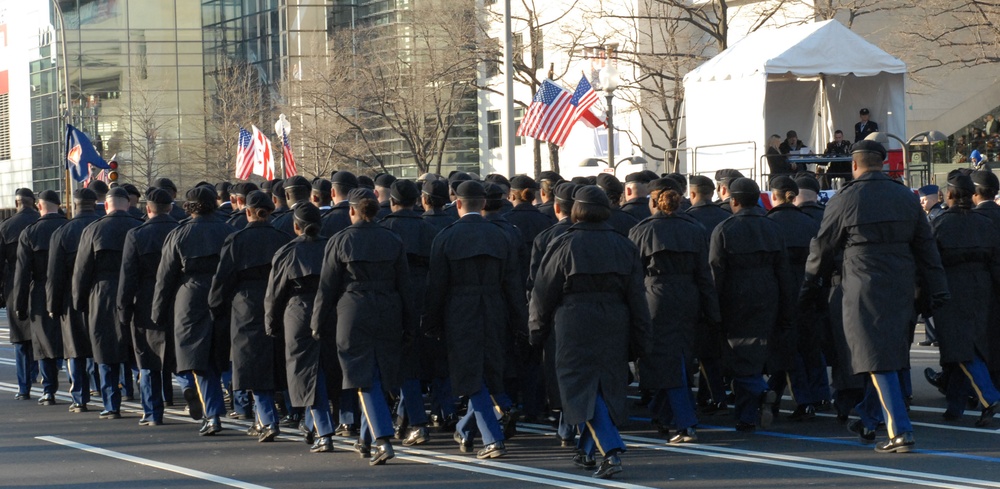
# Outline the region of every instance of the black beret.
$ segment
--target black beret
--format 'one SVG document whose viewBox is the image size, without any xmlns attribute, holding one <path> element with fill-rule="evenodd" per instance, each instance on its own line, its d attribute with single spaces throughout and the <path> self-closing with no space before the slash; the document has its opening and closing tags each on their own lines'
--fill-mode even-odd
<svg viewBox="0 0 1000 489">
<path fill-rule="evenodd" d="M 641 172 L 635 172 L 627 175 L 625 179 L 625 183 L 630 183 L 634 182 L 647 184 L 652 180 L 647 173 L 639 171 Z"/>
<path fill-rule="evenodd" d="M 663 175 L 663 178 L 668 178 L 672 179 L 681 185 L 682 189 L 687 186 L 688 182 L 686 177 L 680 173 L 668 173 Z"/>
<path fill-rule="evenodd" d="M 373 190 L 366 188 L 362 187 L 360 188 L 352 189 L 348 194 L 348 200 L 349 204 L 354 205 L 358 204 L 362 200 L 367 199 L 374 200 L 378 200 Z"/>
<path fill-rule="evenodd" d="M 203 186 L 197 186 L 187 191 L 185 197 L 188 202 L 213 203 L 216 201 L 216 196 L 213 189 Z"/>
<path fill-rule="evenodd" d="M 275 207 L 271 198 L 263 192 L 258 190 L 254 190 L 249 193 L 246 198 L 246 207 L 253 209 L 265 209 L 273 211 Z"/>
<path fill-rule="evenodd" d="M 558 173 L 551 171 L 541 171 L 538 177 L 538 181 L 547 181 L 551 183 L 556 183 L 562 180 L 562 177 Z"/>
<path fill-rule="evenodd" d="M 733 195 L 756 195 L 759 197 L 760 193 L 760 189 L 758 185 L 754 180 L 747 178 L 738 178 L 731 181 L 729 185 L 729 193 Z"/>
<path fill-rule="evenodd" d="M 455 190 L 456 195 L 461 198 L 486 198 L 486 191 L 484 187 L 481 183 L 472 180 L 468 180 L 460 183 Z"/>
<path fill-rule="evenodd" d="M 215 191 L 215 187 L 210 183 L 206 181 L 200 181 L 194 186 L 197 187 L 208 187 Z"/>
<path fill-rule="evenodd" d="M 878 153 L 883 161 L 887 156 L 886 150 L 882 144 L 876 141 L 868 140 L 863 140 L 856 143 L 852 146 L 852 154 L 863 152 Z"/>
<path fill-rule="evenodd" d="M 417 183 L 421 183 L 429 181 L 433 181 L 438 179 L 437 175 L 433 173 L 424 173 L 417 178 Z"/>
<path fill-rule="evenodd" d="M 305 178 L 301 176 L 296 175 L 286 179 L 283 186 L 286 190 L 293 187 L 298 187 L 311 188 L 311 183 Z"/>
<path fill-rule="evenodd" d="M 556 200 L 560 201 L 560 202 L 572 204 L 574 201 L 574 194 L 579 189 L 578 185 L 568 182 L 564 182 L 557 185 L 554 192 Z"/>
<path fill-rule="evenodd" d="M 590 185 L 579 188 L 575 193 L 574 196 L 575 203 L 598 205 L 603 207 L 610 208 L 610 201 L 604 190 L 594 185 Z"/>
<path fill-rule="evenodd" d="M 684 188 L 675 180 L 671 178 L 660 178 L 653 180 L 649 183 L 648 188 L 649 192 L 656 191 L 663 191 L 672 190 L 678 193 L 682 193 Z"/>
<path fill-rule="evenodd" d="M 499 185 L 495 183 L 489 182 L 485 182 L 483 186 L 485 193 L 486 198 L 489 200 L 500 200 L 504 198 L 505 193 L 503 188 Z"/>
<path fill-rule="evenodd" d="M 811 175 L 807 174 L 800 174 L 794 178 L 794 180 L 799 189 L 812 190 L 813 192 L 820 193 L 820 185 L 817 179 Z"/>
<path fill-rule="evenodd" d="M 44 201 L 57 205 L 57 206 L 61 204 L 60 198 L 58 192 L 51 190 L 44 190 L 38 194 L 38 199 Z"/>
<path fill-rule="evenodd" d="M 176 185 L 168 178 L 159 178 L 153 181 L 153 185 L 152 186 L 157 188 L 164 189 L 169 189 L 175 192 L 177 191 Z"/>
<path fill-rule="evenodd" d="M 616 176 L 610 173 L 602 173 L 596 176 L 596 184 L 606 192 L 609 192 L 613 194 L 620 195 L 624 190 L 623 184 L 618 180 Z"/>
<path fill-rule="evenodd" d="M 318 191 L 321 195 L 328 196 L 331 194 L 332 187 L 332 183 L 328 180 L 322 178 L 318 178 L 312 182 L 312 188 L 314 191 Z"/>
<path fill-rule="evenodd" d="M 448 180 L 450 187 L 453 191 L 457 191 L 458 186 L 463 182 L 472 180 L 471 176 L 467 173 L 463 172 L 456 172 L 451 173 Z"/>
<path fill-rule="evenodd" d="M 937 185 L 929 184 L 931 185 L 925 185 L 919 188 L 918 188 L 917 192 L 919 196 L 937 195 L 940 189 Z"/>
<path fill-rule="evenodd" d="M 505 176 L 500 174 L 495 173 L 486 176 L 484 180 L 486 182 L 494 183 L 500 185 L 506 186 L 507 188 L 511 188 L 511 182 Z"/>
<path fill-rule="evenodd" d="M 436 197 L 445 202 L 449 201 L 449 188 L 447 183 L 442 180 L 428 180 L 423 184 L 422 193 L 426 194 L 430 196 Z"/>
<path fill-rule="evenodd" d="M 365 175 L 358 176 L 358 183 L 360 188 L 366 188 L 370 190 L 374 190 L 375 184 L 373 180 L 369 176 Z"/>
<path fill-rule="evenodd" d="M 35 195 L 31 189 L 25 188 L 20 188 L 16 190 L 15 195 L 18 197 L 35 199 Z"/>
<path fill-rule="evenodd" d="M 331 180 L 331 184 L 335 184 L 339 187 L 347 190 L 357 188 L 359 184 L 358 178 L 352 173 L 343 169 L 342 171 L 338 171 L 332 174 Z"/>
<path fill-rule="evenodd" d="M 260 189 L 257 185 L 251 182 L 243 182 L 235 185 L 231 188 L 231 193 L 237 195 L 247 196 L 251 193 Z"/>
<path fill-rule="evenodd" d="M 227 181 L 215 183 L 215 187 L 217 195 L 224 195 L 230 193 L 232 189 L 233 184 Z"/>
<path fill-rule="evenodd" d="M 126 183 L 120 186 L 125 189 L 129 195 L 133 195 L 139 197 L 142 195 L 138 189 L 134 184 Z"/>
<path fill-rule="evenodd" d="M 972 173 L 971 177 L 974 183 L 977 187 L 981 187 L 992 190 L 1000 190 L 1000 179 L 991 171 L 978 170 Z"/>
<path fill-rule="evenodd" d="M 99 180 L 94 180 L 89 183 L 88 188 L 94 191 L 98 194 L 104 194 L 108 193 L 109 189 L 108 185 L 104 182 Z"/>
<path fill-rule="evenodd" d="M 416 202 L 420 195 L 420 191 L 414 182 L 404 179 L 397 179 L 391 184 L 390 195 L 396 201 L 404 205 L 410 205 Z"/>
<path fill-rule="evenodd" d="M 642 173 L 650 182 L 659 178 L 661 177 L 656 173 L 650 170 L 644 170 L 639 173 Z"/>
<path fill-rule="evenodd" d="M 573 177 L 570 181 L 570 182 L 580 186 L 584 185 L 588 185 L 588 178 L 583 176 L 576 176 L 578 177 Z"/>
<path fill-rule="evenodd" d="M 706 176 L 702 175 L 692 175 L 689 181 L 689 185 L 693 187 L 714 187 L 714 183 L 712 179 Z"/>
<path fill-rule="evenodd" d="M 116 198 L 129 199 L 129 195 L 126 190 L 120 187 L 116 187 L 110 189 L 107 194 L 107 197 L 112 198 Z"/>
<path fill-rule="evenodd" d="M 590 185 L 597 185 L 597 177 L 595 176 L 587 176 L 589 177 L 585 177 L 587 183 L 585 184 Z"/>
<path fill-rule="evenodd" d="M 715 181 L 724 184 L 728 184 L 728 182 L 737 178 L 742 178 L 745 176 L 737 170 L 733 169 L 720 169 L 715 174 Z"/>
<path fill-rule="evenodd" d="M 316 206 L 309 202 L 303 202 L 296 206 L 293 212 L 293 215 L 296 220 L 306 224 L 311 224 L 318 223 L 322 220 L 322 215 L 320 211 Z"/>
<path fill-rule="evenodd" d="M 771 191 L 793 191 L 797 193 L 799 191 L 799 187 L 793 179 L 784 175 L 774 177 L 770 180 L 769 184 Z"/>
<path fill-rule="evenodd" d="M 269 189 L 272 196 L 279 196 L 280 201 L 285 199 L 284 188 L 284 180 L 282 179 L 271 180 Z"/>
<path fill-rule="evenodd" d="M 276 180 L 266 180 L 261 183 L 260 188 L 261 190 L 269 193 L 273 187 L 273 185 Z"/>
<path fill-rule="evenodd" d="M 160 205 L 172 204 L 173 200 L 170 194 L 165 190 L 153 187 L 151 187 L 146 194 L 146 199 L 148 203 Z"/>
<path fill-rule="evenodd" d="M 975 193 L 975 185 L 971 177 L 960 172 L 952 172 L 948 177 L 948 186 L 964 191 L 970 194 Z"/>
<path fill-rule="evenodd" d="M 387 188 L 391 188 L 391 185 L 397 180 L 395 176 L 385 173 L 383 173 L 376 176 L 374 180 L 374 184 L 379 187 Z"/>
<path fill-rule="evenodd" d="M 511 189 L 517 190 L 530 189 L 536 189 L 537 185 L 534 179 L 526 175 L 516 175 L 510 179 L 510 185 Z"/>
<path fill-rule="evenodd" d="M 85 201 L 97 201 L 97 195 L 91 190 L 87 188 L 80 188 L 75 191 L 73 195 L 74 200 Z"/>
</svg>

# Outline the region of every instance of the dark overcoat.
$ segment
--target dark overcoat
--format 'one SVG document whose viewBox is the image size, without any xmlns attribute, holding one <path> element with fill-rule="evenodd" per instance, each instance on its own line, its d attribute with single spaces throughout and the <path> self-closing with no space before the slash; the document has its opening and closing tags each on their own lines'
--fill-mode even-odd
<svg viewBox="0 0 1000 489">
<path fill-rule="evenodd" d="M 612 208 L 610 217 L 607 222 L 614 230 L 623 236 L 627 237 L 631 229 L 640 222 L 639 218 L 634 217 L 634 215 L 617 208 Z"/>
<path fill-rule="evenodd" d="M 705 228 L 690 216 L 682 212 L 667 214 L 658 211 L 631 230 L 630 238 L 638 248 L 645 275 L 645 295 L 649 308 L 651 323 L 650 343 L 647 358 L 642 359 L 640 380 L 643 388 L 655 390 L 686 386 L 683 369 L 692 359 L 696 329 L 700 321 L 718 325 L 721 321 L 715 285 L 708 262 L 708 247 Z"/>
<path fill-rule="evenodd" d="M 52 234 L 67 222 L 66 218 L 58 213 L 46 214 L 23 230 L 19 239 L 14 285 L 15 289 L 15 312 L 27 314 L 31 330 L 34 359 L 63 359 L 62 334 L 58 318 L 49 316 L 46 306 L 46 288 L 49 250 Z"/>
<path fill-rule="evenodd" d="M 95 211 L 83 211 L 76 213 L 72 219 L 54 232 L 50 239 L 47 276 L 50 278 L 45 283 L 47 311 L 59 318 L 63 350 L 63 358 L 87 358 L 92 356 L 92 349 L 85 314 L 74 307 L 72 303 L 72 280 L 78 246 L 84 228 L 99 218 Z"/>
<path fill-rule="evenodd" d="M 636 219 L 637 222 L 640 222 L 646 218 L 651 216 L 651 211 L 649 207 L 649 201 L 648 197 L 641 197 L 627 201 L 621 206 L 621 210 L 629 214 Z"/>
<path fill-rule="evenodd" d="M 790 334 L 772 336 L 771 354 L 768 363 L 768 370 L 773 373 L 794 370 L 796 353 L 800 354 L 809 367 L 818 367 L 821 363 L 820 329 L 814 313 L 804 310 L 799 314 L 796 302 L 793 327 L 786 331 Z M 773 207 L 766 215 L 778 224 L 778 228 L 785 243 L 794 291 L 800 290 L 804 277 L 805 265 L 809 251 L 809 244 L 818 231 L 819 223 L 790 202 Z"/>
<path fill-rule="evenodd" d="M 131 344 L 131 332 L 120 321 L 117 312 L 117 297 L 125 239 L 128 232 L 143 223 L 123 209 L 107 214 L 86 227 L 82 232 L 76 256 L 72 281 L 72 295 L 74 307 L 86 313 L 94 361 L 99 364 L 117 364 L 129 362 L 132 357 Z"/>
<path fill-rule="evenodd" d="M 227 237 L 221 251 L 218 267 L 212 282 L 209 297 L 209 303 L 214 321 L 228 320 L 231 345 L 232 375 L 233 389 L 270 391 L 283 388 L 285 383 L 284 362 L 279 361 L 283 355 L 283 346 L 264 332 L 264 302 L 271 265 L 275 252 L 291 240 L 290 236 L 276 229 L 267 221 L 250 223 Z"/>
<path fill-rule="evenodd" d="M 914 300 L 919 272 L 928 297 L 947 292 L 947 285 L 937 248 L 931 235 L 928 222 L 915 193 L 879 172 L 868 172 L 846 184 L 828 203 L 818 235 L 811 243 L 804 285 L 805 293 L 823 287 L 819 277 L 826 276 L 838 252 L 843 252 L 842 301 L 843 327 L 848 344 L 854 373 L 897 371 L 909 366 L 910 327 L 914 312 Z"/>
<path fill-rule="evenodd" d="M 331 237 L 351 225 L 350 214 L 349 216 L 350 207 L 349 202 L 345 200 L 335 205 L 323 215 L 320 234 L 323 236 Z"/>
<path fill-rule="evenodd" d="M 437 210 L 431 209 L 425 211 L 422 215 L 423 218 L 435 226 L 439 232 L 458 219 L 457 217 L 443 210 Z"/>
<path fill-rule="evenodd" d="M 179 225 L 174 218 L 168 214 L 155 216 L 127 233 L 123 250 L 122 263 L 117 295 L 117 307 L 121 323 L 131 328 L 135 357 L 139 368 L 157 371 L 171 371 L 175 370 L 172 317 L 166 317 L 164 323 L 153 322 L 151 313 L 158 267 L 161 259 L 162 248 L 168 234 Z"/>
<path fill-rule="evenodd" d="M 151 314 L 154 322 L 164 324 L 172 321 L 174 328 L 174 340 L 177 372 L 183 372 L 192 370 L 221 372 L 228 369 L 230 353 L 229 322 L 215 321 L 211 316 L 208 303 L 212 279 L 217 270 L 223 244 L 234 229 L 214 215 L 192 217 L 169 233 L 164 244 L 158 269 Z"/>
<path fill-rule="evenodd" d="M 541 346 L 549 335 L 555 336 L 556 348 L 555 363 L 564 418 L 567 423 L 576 425 L 593 419 L 598 392 L 603 396 L 612 419 L 619 426 L 627 420 L 626 387 L 630 354 L 645 360 L 651 340 L 649 312 L 644 292 L 642 267 L 637 246 L 613 230 L 607 223 L 576 223 L 567 232 L 553 240 L 543 258 L 532 290 L 530 304 L 530 331 L 532 344 Z"/>
<path fill-rule="evenodd" d="M 14 277 L 16 268 L 18 244 L 21 232 L 28 226 L 39 219 L 39 212 L 33 207 L 24 207 L 9 218 L 0 223 L 0 262 L 0 272 L 2 291 L 2 299 L 11 311 L 14 305 Z M 31 341 L 31 329 L 29 320 L 19 320 L 16 315 L 8 313 L 10 343 L 19 343 Z"/>
<path fill-rule="evenodd" d="M 990 319 L 987 331 L 989 354 L 986 361 L 991 372 L 996 372 L 1000 371 L 1000 298 L 996 293 L 991 300 L 990 311 Z M 991 220 L 999 233 L 1000 231 L 1000 207 L 994 201 L 990 200 L 982 202 L 974 208 L 975 212 L 983 214 Z"/>
<path fill-rule="evenodd" d="M 535 239 L 532 245 L 531 260 L 529 268 L 529 275 L 526 285 L 526 291 L 529 296 L 542 259 L 549 245 L 554 239 L 568 231 L 572 225 L 570 218 L 564 218 L 540 233 Z M 550 334 L 543 346 L 542 365 L 542 373 L 549 404 L 551 409 L 561 408 L 561 399 L 558 387 L 558 379 L 555 366 L 556 350 L 555 337 Z"/>
</svg>

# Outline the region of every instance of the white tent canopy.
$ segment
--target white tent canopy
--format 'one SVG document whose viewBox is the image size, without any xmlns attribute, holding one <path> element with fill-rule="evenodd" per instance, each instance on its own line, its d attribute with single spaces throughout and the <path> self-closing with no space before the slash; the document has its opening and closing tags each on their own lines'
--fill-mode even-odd
<svg viewBox="0 0 1000 489">
<path fill-rule="evenodd" d="M 709 175 L 719 168 L 736 168 L 760 177 L 757 168 L 766 149 L 768 135 L 777 134 L 784 139 L 786 131 L 793 130 L 815 153 L 822 153 L 836 128 L 842 130 L 848 142 L 854 139 L 853 127 L 861 108 L 868 108 L 881 130 L 903 137 L 905 133 L 904 63 L 875 46 L 834 20 L 753 33 L 689 73 L 684 77 L 687 137 L 690 171 Z M 769 173 L 765 162 L 762 173 Z"/>
</svg>

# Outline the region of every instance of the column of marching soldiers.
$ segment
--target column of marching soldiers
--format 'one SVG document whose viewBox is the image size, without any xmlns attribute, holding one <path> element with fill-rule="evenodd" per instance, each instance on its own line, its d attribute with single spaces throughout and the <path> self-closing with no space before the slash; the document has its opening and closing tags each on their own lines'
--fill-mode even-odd
<svg viewBox="0 0 1000 489">
<path fill-rule="evenodd" d="M 380 175 L 373 180 L 344 171 L 311 182 L 300 176 L 263 183 L 201 184 L 187 191 L 179 206 L 175 184 L 161 177 L 146 191 L 142 210 L 135 186 L 94 183 L 73 193 L 73 219 L 65 219 L 57 192 L 17 190 L 17 213 L 0 225 L 4 290 L 16 358 L 19 399 L 29 399 L 32 381 L 41 374 L 41 405 L 53 405 L 63 360 L 70 380 L 71 413 L 82 413 L 99 393 L 102 419 L 119 419 L 123 385 L 127 396 L 136 370 L 145 427 L 163 424 L 164 404 L 172 405 L 174 374 L 201 435 L 215 435 L 225 415 L 255 420 L 247 434 L 268 443 L 285 427 L 299 427 L 313 452 L 333 451 L 333 436 L 356 436 L 355 450 L 375 466 L 393 458 L 392 438 L 407 446 L 428 443 L 432 426 L 451 433 L 463 453 L 481 436 L 480 459 L 502 457 L 519 421 L 552 423 L 563 447 L 575 448 L 573 463 L 604 479 L 620 472 L 624 444 L 617 430 L 628 420 L 627 387 L 638 380 L 643 406 L 672 444 L 696 441 L 698 418 L 734 411 L 737 431 L 749 432 L 771 425 L 787 387 L 796 405 L 788 419 L 804 421 L 829 408 L 864 442 L 873 443 L 879 426 L 885 423 L 889 440 L 875 445 L 878 452 L 909 452 L 915 444 L 908 416 L 909 348 L 917 315 L 934 316 L 944 370 L 935 380 L 948 399 L 946 418 L 957 420 L 970 402 L 983 408 L 977 426 L 988 425 L 1000 403 L 994 382 L 1000 362 L 1000 313 L 993 284 L 1000 280 L 1000 208 L 993 202 L 1000 184 L 991 172 L 955 172 L 948 178 L 948 210 L 929 224 L 911 191 L 880 173 L 885 148 L 867 141 L 854 146 L 854 179 L 825 207 L 818 202 L 819 184 L 810 173 L 770 181 L 772 209 L 759 207 L 759 185 L 734 170 L 721 170 L 713 179 L 637 172 L 620 181 L 611 173 L 565 181 L 552 171 L 528 176 L 424 175 L 416 182 Z"/>
</svg>

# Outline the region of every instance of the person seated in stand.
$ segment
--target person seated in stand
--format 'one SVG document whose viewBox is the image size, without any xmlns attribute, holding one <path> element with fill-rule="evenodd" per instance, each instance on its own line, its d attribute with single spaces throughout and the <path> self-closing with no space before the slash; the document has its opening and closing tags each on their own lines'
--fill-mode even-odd
<svg viewBox="0 0 1000 489">
<path fill-rule="evenodd" d="M 796 131 L 790 129 L 786 134 L 786 139 L 780 144 L 779 151 L 782 155 L 786 155 L 786 162 L 788 154 L 800 155 L 802 149 L 807 147 L 803 142 L 798 139 Z M 805 170 L 805 165 L 801 165 L 790 161 L 788 163 L 790 170 L 781 173 L 797 173 L 800 169 Z M 772 171 L 772 176 L 776 176 L 776 173 Z"/>
<path fill-rule="evenodd" d="M 769 168 L 770 175 L 790 174 L 795 172 L 796 166 L 790 163 L 786 155 L 787 151 L 782 151 L 782 141 L 779 135 L 773 133 L 768 139 L 768 146 L 765 154 Z"/>
<path fill-rule="evenodd" d="M 837 157 L 850 157 L 850 153 L 851 143 L 844 139 L 843 131 L 838 129 L 834 134 L 834 140 L 828 143 L 824 152 L 824 156 Z M 851 161 L 845 161 L 841 162 L 830 162 L 826 170 L 827 179 L 836 178 L 843 178 L 845 182 L 852 180 L 851 171 Z"/>
</svg>

